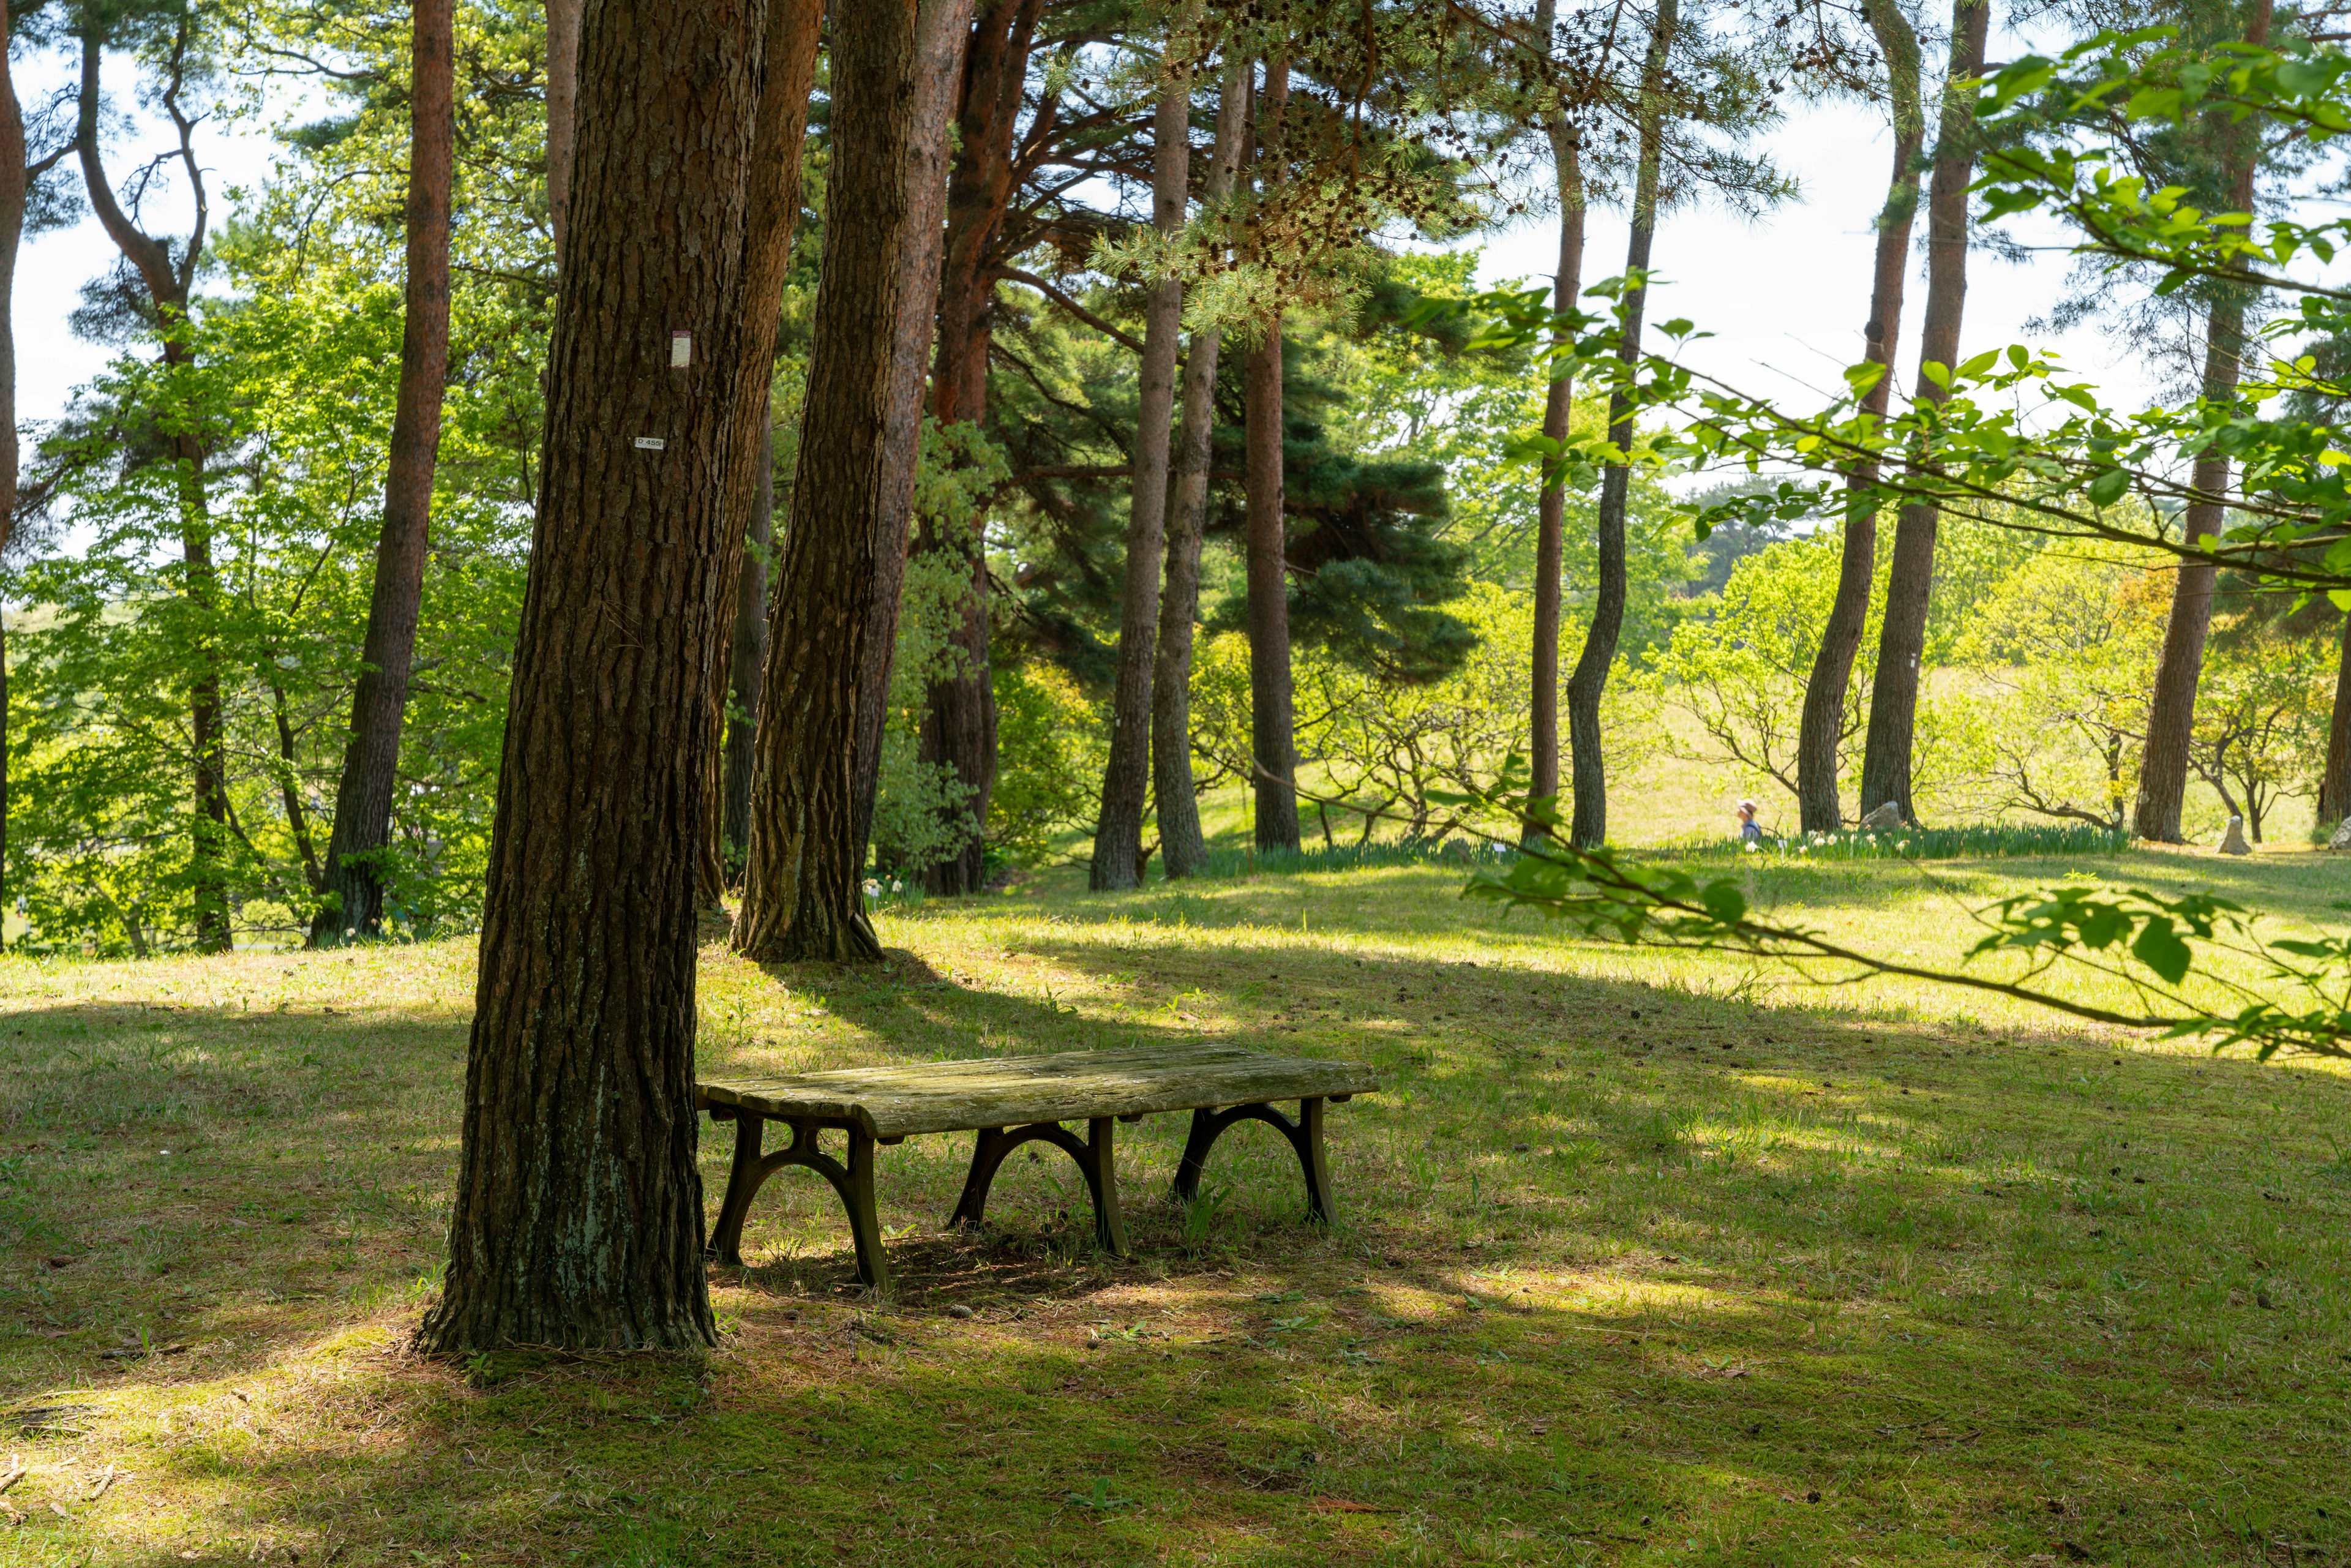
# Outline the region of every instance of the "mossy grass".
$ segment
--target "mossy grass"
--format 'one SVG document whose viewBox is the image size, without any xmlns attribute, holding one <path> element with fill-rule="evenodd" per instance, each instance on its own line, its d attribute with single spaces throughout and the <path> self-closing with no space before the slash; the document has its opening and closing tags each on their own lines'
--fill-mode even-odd
<svg viewBox="0 0 2351 1568">
<path fill-rule="evenodd" d="M 2001 1002 L 1909 984 L 1818 988 L 1734 958 L 1588 946 L 1458 899 L 1460 868 L 1437 865 L 1236 878 L 1091 898 L 1075 873 L 884 913 L 885 967 L 764 971 L 705 948 L 702 1053 L 720 1071 L 1207 1038 L 1375 1062 L 1387 1087 L 1330 1115 L 1339 1225 L 1309 1228 L 1289 1150 L 1261 1126 L 1229 1134 L 1193 1206 L 1166 1199 L 1182 1119 L 1121 1129 L 1134 1260 L 1095 1254 L 1077 1173 L 1052 1153 L 1007 1166 L 983 1237 L 942 1236 L 969 1138 L 913 1139 L 879 1161 L 897 1293 L 862 1293 L 831 1191 L 801 1172 L 771 1182 L 745 1238 L 752 1267 L 712 1275 L 722 1342 L 705 1355 L 655 1358 L 511 1351 L 451 1364 L 405 1353 L 445 1226 L 473 973 L 467 943 L 131 964 L 0 962 L 0 1385 L 24 1478 L 0 1497 L 4 1563 L 2264 1563 L 2345 1551 L 2351 1351 L 2351 1086 L 2325 1065 L 2263 1066 L 2054 1024 Z M 2072 875 L 2223 890 L 2293 921 L 2339 920 L 2340 867 L 2306 852 L 2235 862 L 2138 852 L 1957 866 L 1946 894 L 1896 862 L 1757 868 L 1757 890 L 1860 942 L 1948 960 L 1970 939 L 1956 904 Z M 715 1207 L 727 1141 L 707 1136 L 703 1174 Z"/>
</svg>

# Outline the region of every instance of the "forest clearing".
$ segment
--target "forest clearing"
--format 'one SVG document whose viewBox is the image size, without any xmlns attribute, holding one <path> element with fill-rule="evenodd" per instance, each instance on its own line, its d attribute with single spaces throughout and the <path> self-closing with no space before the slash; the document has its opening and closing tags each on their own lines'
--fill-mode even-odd
<svg viewBox="0 0 2351 1568">
<path fill-rule="evenodd" d="M 1409 868 L 1155 885 L 1104 901 L 1062 870 L 983 900 L 938 901 L 883 915 L 881 966 L 762 968 L 704 944 L 701 1051 L 722 1070 L 768 1070 L 1200 1038 L 1372 1062 L 1387 1087 L 1332 1113 L 1338 1227 L 1304 1227 L 1290 1152 L 1265 1128 L 1228 1134 L 1192 1208 L 1165 1200 L 1181 1121 L 1150 1119 L 1123 1146 L 1134 1259 L 1099 1255 L 1067 1162 L 1008 1165 L 984 1240 L 942 1234 L 970 1138 L 916 1138 L 881 1155 L 879 1189 L 899 1281 L 892 1300 L 863 1296 L 832 1195 L 803 1172 L 771 1182 L 746 1238 L 747 1270 L 712 1271 L 717 1348 L 674 1360 L 517 1352 L 436 1364 L 403 1348 L 446 1227 L 473 965 L 465 942 L 129 963 L 10 960 L 4 968 L 5 1224 L 24 1238 L 0 1363 L 17 1460 L 7 1562 L 399 1563 L 1153 1562 L 1901 1563 L 2166 1563 L 2327 1561 L 2347 1540 L 2335 1491 L 2351 1364 L 2346 1084 L 2330 1065 L 2281 1069 L 2074 1030 L 1920 989 L 1804 989 L 1719 959 L 1578 944 L 1457 900 L 1458 873 Z M 1794 872 L 1791 894 L 1889 945 L 1959 942 L 1907 865 L 1871 862 Z M 1975 897 L 2067 874 L 2194 882 L 2217 862 L 2145 852 L 2084 862 L 1948 864 Z M 2341 886 L 2316 854 L 2282 852 L 2220 869 L 2292 920 L 2323 917 Z M 726 1138 L 705 1133 L 705 1199 L 725 1182 Z"/>
<path fill-rule="evenodd" d="M 0 1566 L 1526 1563 L 2155 1568 L 2344 1563 L 2351 1442 L 2351 0 L 0 0 Z"/>
</svg>

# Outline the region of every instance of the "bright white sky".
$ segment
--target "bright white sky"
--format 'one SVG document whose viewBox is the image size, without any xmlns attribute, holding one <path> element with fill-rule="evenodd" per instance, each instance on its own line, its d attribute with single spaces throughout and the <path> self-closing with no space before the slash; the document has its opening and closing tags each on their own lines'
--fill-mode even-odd
<svg viewBox="0 0 2351 1568">
<path fill-rule="evenodd" d="M 1835 387 L 1840 369 L 1859 357 L 1874 243 L 1873 220 L 1884 198 L 1891 141 L 1881 113 L 1862 105 L 1803 109 L 1769 139 L 1775 158 L 1802 182 L 1802 200 L 1752 223 L 1713 208 L 1682 209 L 1665 217 L 1656 243 L 1651 322 L 1684 315 L 1717 336 L 1692 350 L 1692 361 L 1755 392 L 1788 395 L 1800 407 L 1813 401 L 1804 390 Z M 84 282 L 111 265 L 114 250 L 93 218 L 74 229 L 28 241 L 19 267 L 16 301 L 19 419 L 44 422 L 63 411 L 71 391 L 100 370 L 110 350 L 75 340 L 66 324 Z M 2026 319 L 2047 309 L 2065 272 L 2065 258 L 2051 253 L 2025 266 L 2006 265 L 1980 251 L 1971 257 L 1964 342 L 1969 354 L 2019 340 L 2061 350 L 2074 369 L 2105 385 L 2114 402 L 2136 407 L 2147 392 L 2148 378 L 2111 342 L 2092 330 L 2060 339 L 2024 333 Z M 255 129 L 242 135 L 208 127 L 202 144 L 214 191 L 215 227 L 225 218 L 229 187 L 257 184 L 267 172 L 273 145 Z M 1544 218 L 1484 239 L 1487 280 L 1548 276 L 1555 259 L 1555 221 Z M 1621 271 L 1626 233 L 1621 214 L 1594 211 L 1587 229 L 1586 282 Z M 1904 389 L 1912 382 L 1924 286 L 1922 252 L 1915 256 L 1897 362 Z M 176 184 L 153 207 L 157 223 L 183 231 L 188 204 Z M 126 144 L 109 157 L 116 173 L 152 150 Z"/>
</svg>

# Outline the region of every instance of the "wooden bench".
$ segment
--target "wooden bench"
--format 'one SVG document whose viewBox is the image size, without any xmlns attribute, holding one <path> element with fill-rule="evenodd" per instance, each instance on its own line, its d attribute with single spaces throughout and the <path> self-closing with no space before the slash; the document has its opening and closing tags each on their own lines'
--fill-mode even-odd
<svg viewBox="0 0 2351 1568">
<path fill-rule="evenodd" d="M 1345 1062 L 1278 1058 L 1223 1045 L 1136 1048 L 834 1071 L 769 1079 L 709 1080 L 697 1083 L 697 1104 L 716 1120 L 736 1122 L 737 1140 L 727 1186 L 710 1245 L 721 1263 L 740 1265 L 740 1235 L 753 1198 L 768 1176 L 789 1165 L 814 1169 L 835 1187 L 849 1212 L 861 1279 L 877 1289 L 888 1281 L 874 1200 L 873 1150 L 918 1134 L 976 1130 L 979 1134 L 968 1177 L 948 1228 L 978 1225 L 992 1179 L 1007 1154 L 1031 1139 L 1048 1142 L 1068 1153 L 1087 1179 L 1101 1247 L 1124 1257 L 1128 1250 L 1113 1162 L 1114 1124 L 1158 1113 L 1191 1110 L 1194 1118 L 1173 1186 L 1179 1201 L 1193 1197 L 1211 1146 L 1228 1126 L 1249 1118 L 1267 1122 L 1282 1133 L 1301 1158 L 1311 1216 L 1326 1223 L 1333 1215 L 1322 1141 L 1323 1107 L 1378 1088 L 1370 1069 Z M 763 1152 L 764 1126 L 772 1120 L 791 1128 L 788 1148 Z M 822 1152 L 820 1134 L 835 1128 L 846 1133 L 846 1162 Z M 1295 1120 L 1274 1109 L 1272 1101 L 1299 1101 Z M 1062 1124 L 1086 1122 L 1083 1142 Z"/>
</svg>

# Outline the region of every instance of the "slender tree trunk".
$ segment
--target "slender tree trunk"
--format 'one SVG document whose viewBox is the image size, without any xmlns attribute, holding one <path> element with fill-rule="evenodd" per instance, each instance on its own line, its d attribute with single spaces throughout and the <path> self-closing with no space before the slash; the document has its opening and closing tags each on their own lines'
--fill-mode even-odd
<svg viewBox="0 0 2351 1568">
<path fill-rule="evenodd" d="M 905 309 L 899 319 L 881 503 L 874 519 L 874 580 L 862 649 L 853 781 L 855 841 L 861 866 L 866 854 L 878 780 L 925 411 L 925 373 L 932 360 L 945 257 L 945 222 L 955 147 L 950 132 L 972 37 L 972 0 L 927 0 L 920 11 L 912 150 L 908 166 L 911 244 L 901 256 Z M 983 823 L 996 758 L 995 707 L 987 680 L 984 551 L 979 557 L 977 591 L 983 597 L 976 653 L 986 728 L 977 750 L 978 809 Z M 974 842 L 967 853 L 976 888 L 980 849 Z M 984 518 L 974 518 L 969 530 L 976 544 Z"/>
<path fill-rule="evenodd" d="M 676 0 L 662 8 L 599 4 L 583 27 L 577 194 L 549 351 L 541 495 L 515 660 L 491 852 L 448 1268 L 442 1297 L 424 1317 L 421 1344 L 444 1354 L 528 1344 L 602 1349 L 685 1348 L 711 1341 L 693 1089 L 696 923 L 694 878 L 710 644 L 726 612 L 716 595 L 727 536 L 726 468 L 739 452 L 725 358 L 675 366 L 671 333 L 690 330 L 696 344 L 733 343 L 740 329 L 748 165 L 757 130 L 765 8 L 760 0 Z M 855 83 L 863 61 L 852 53 L 841 76 Z"/>
<path fill-rule="evenodd" d="M 1915 725 L 1940 512 L 1933 504 L 1906 504 L 1898 513 L 1866 735 L 1860 805 L 1863 816 L 1890 801 L 1905 821 L 1917 821 L 1912 789 Z M 1957 364 L 1965 295 L 1969 220 L 1968 195 L 1974 159 L 1973 89 L 1953 86 L 1980 75 L 1990 14 L 1989 0 L 1954 0 L 1952 39 L 1928 200 L 1928 285 L 1920 348 L 1921 363 Z M 1949 392 L 1921 371 L 1914 394 L 1919 402 L 1941 402 Z"/>
<path fill-rule="evenodd" d="M 731 859 L 739 868 L 747 850 L 756 732 L 768 655 L 768 561 L 772 541 L 773 432 L 758 451 L 759 478 L 747 545 L 738 579 L 730 677 L 732 697 L 725 751 L 723 833 Z"/>
<path fill-rule="evenodd" d="M 2179 842 L 2201 662 L 2210 623 L 2216 567 L 2210 562 L 2181 559 L 2151 696 L 2134 821 L 2135 834 L 2149 841 Z M 2202 395 L 2211 402 L 2233 400 L 2241 373 L 2248 297 L 2242 290 L 2223 287 L 2214 298 L 2208 318 Z M 2191 467 L 2191 484 L 2201 497 L 2184 509 L 2185 540 L 2191 548 L 2216 538 L 2224 522 L 2231 465 L 2224 455 L 2200 455 Z M 2215 117 L 2216 134 L 2225 139 L 2230 163 L 2229 211 L 2251 212 L 2261 145 L 2253 126 L 2234 126 Z M 2272 20 L 2272 0 L 2253 0 L 2247 35 L 2249 44 L 2266 45 Z"/>
<path fill-rule="evenodd" d="M 441 426 L 449 339 L 451 211 L 454 146 L 454 0 L 414 0 L 413 30 L 412 138 L 406 206 L 406 273 L 402 361 L 389 453 L 384 511 L 360 674 L 323 874 L 321 904 L 311 923 L 310 943 L 380 932 L 383 896 L 381 856 L 389 844 L 401 739 L 429 549 L 429 519 Z"/>
<path fill-rule="evenodd" d="M 1538 800 L 1555 799 L 1560 792 L 1559 654 L 1562 626 L 1564 511 L 1566 494 L 1563 478 L 1545 485 L 1539 496 L 1531 658 L 1531 794 Z M 1580 133 L 1557 111 L 1546 128 L 1553 159 L 1560 211 L 1559 251 L 1553 294 L 1555 311 L 1572 312 L 1580 296 L 1585 220 Z M 1542 433 L 1548 442 L 1564 444 L 1573 428 L 1573 376 L 1557 374 L 1547 388 Z M 1553 344 L 1563 350 L 1573 340 L 1573 333 L 1563 326 L 1554 331 Z M 1544 33 L 1548 41 L 1550 5 L 1546 0 Z M 1529 829 L 1529 840 L 1543 836 Z"/>
<path fill-rule="evenodd" d="M 13 329 L 14 280 L 30 191 L 24 125 L 5 44 L 10 36 L 11 19 L 7 0 L 0 0 L 0 557 L 4 559 L 13 533 L 19 478 L 20 451 L 16 418 L 16 366 Z M 8 768 L 7 673 L 5 622 L 0 622 L 0 894 L 4 894 L 7 837 Z M 0 895 L 0 949 L 5 949 L 5 897 Z"/>
<path fill-rule="evenodd" d="M 2319 826 L 2328 832 L 2351 815 L 2351 612 L 2345 613 L 2334 697 L 2331 711 L 2327 753 L 2317 794 L 2316 815 Z M 5 779 L 0 779 L 0 789 L 5 789 Z"/>
<path fill-rule="evenodd" d="M 830 48 L 832 101 L 831 190 L 856 197 L 834 202 L 829 213 L 789 521 L 780 553 L 771 612 L 768 667 L 758 732 L 748 858 L 734 946 L 757 961 L 875 959 L 881 951 L 861 901 L 863 847 L 855 821 L 860 679 L 882 571 L 875 547 L 890 476 L 904 312 L 928 312 L 930 295 L 909 298 L 908 252 L 923 244 L 915 165 L 923 9 L 913 4 L 842 6 L 833 16 Z"/>
<path fill-rule="evenodd" d="M 687 346 L 686 353 L 724 353 L 732 368 L 720 371 L 735 400 L 732 419 L 734 454 L 726 467 L 726 547 L 721 568 L 721 604 L 735 605 L 747 538 L 763 486 L 770 483 L 771 399 L 776 335 L 800 200 L 804 141 L 823 14 L 822 0 L 768 0 L 758 119 L 747 188 L 740 338 L 727 345 Z M 720 907 L 727 881 L 722 846 L 725 821 L 726 677 L 735 652 L 736 624 L 730 617 L 709 650 L 707 744 L 710 751 L 696 867 L 697 898 L 705 908 Z"/>
<path fill-rule="evenodd" d="M 191 832 L 191 896 L 197 949 L 225 953 L 233 946 L 231 892 L 225 863 L 233 836 L 230 829 L 219 654 L 213 642 L 216 589 L 204 473 L 205 449 L 192 420 L 168 438 L 179 488 L 178 507 L 186 597 L 201 622 L 195 670 L 190 680 L 189 705 L 193 815 Z M 193 120 L 179 100 L 189 62 L 194 16 L 182 13 L 164 67 L 167 86 L 160 99 L 179 132 L 178 156 L 193 196 L 194 222 L 189 238 L 176 248 L 141 230 L 119 204 L 103 167 L 98 138 L 103 35 L 94 27 L 82 35 L 76 150 L 89 199 L 106 233 L 141 277 L 162 325 L 162 362 L 175 371 L 190 365 L 186 302 L 205 246 L 209 211 L 203 170 L 193 150 Z"/>
<path fill-rule="evenodd" d="M 1090 885 L 1095 892 L 1133 887 L 1141 881 L 1142 828 L 1150 787 L 1150 709 L 1164 548 L 1177 342 L 1181 328 L 1182 284 L 1171 276 L 1151 287 L 1147 305 L 1131 500 L 1113 730 L 1090 874 Z M 1191 67 L 1177 58 L 1179 29 L 1187 32 L 1199 13 L 1196 0 L 1169 26 L 1168 67 L 1155 120 L 1154 221 L 1159 235 L 1172 241 L 1184 227 L 1188 192 Z"/>
<path fill-rule="evenodd" d="M 1250 652 L 1255 844 L 1259 848 L 1299 848 L 1292 676 L 1287 609 L 1286 522 L 1284 508 L 1284 374 L 1280 308 L 1261 325 L 1259 340 L 1248 352 L 1246 371 L 1246 612 Z M 1268 59 L 1262 97 L 1258 105 L 1256 162 L 1261 202 L 1282 183 L 1283 132 L 1289 85 L 1289 60 L 1283 56 Z"/>
<path fill-rule="evenodd" d="M 1607 677 L 1616 652 L 1627 598 L 1626 517 L 1629 500 L 1630 466 L 1619 463 L 1605 469 L 1596 517 L 1598 577 L 1593 621 L 1567 689 L 1573 804 L 1570 837 L 1577 847 L 1598 847 L 1606 838 L 1606 781 L 1600 710 Z M 1638 279 L 1649 267 L 1656 225 L 1666 115 L 1667 67 L 1678 23 L 1678 0 L 1659 0 L 1643 64 L 1636 174 L 1626 265 L 1627 278 Z M 1619 357 L 1629 371 L 1639 361 L 1646 285 L 1637 282 L 1623 295 L 1624 319 Z M 1610 394 L 1610 441 L 1628 451 L 1635 436 L 1635 418 L 1628 392 L 1620 387 Z"/>
<path fill-rule="evenodd" d="M 1163 869 L 1169 879 L 1191 875 L 1205 860 L 1206 849 L 1191 774 L 1189 691 L 1207 489 L 1216 420 L 1215 397 L 1221 343 L 1220 332 L 1211 327 L 1194 333 L 1185 365 L 1181 417 L 1167 528 L 1165 572 L 1153 679 L 1152 752 Z M 1214 152 L 1202 191 L 1207 207 L 1213 214 L 1230 197 L 1250 107 L 1251 63 L 1244 57 L 1227 61 L 1221 88 Z"/>
<path fill-rule="evenodd" d="M 559 266 L 568 220 L 574 150 L 580 37 L 583 0 L 546 0 L 547 44 L 547 176 L 552 247 Z"/>
<path fill-rule="evenodd" d="M 1853 664 L 1864 637 L 1874 580 L 1878 503 L 1872 493 L 1879 473 L 1875 463 L 1857 465 L 1848 476 L 1848 499 L 1838 582 L 1808 684 L 1800 723 L 1797 773 L 1800 820 L 1804 832 L 1833 832 L 1843 826 L 1839 756 L 1846 734 L 1845 713 Z M 1894 141 L 1893 171 L 1879 218 L 1869 317 L 1865 328 L 1865 359 L 1885 369 L 1862 400 L 1864 413 L 1882 419 L 1889 407 L 1910 243 L 1918 197 L 1917 158 L 1924 134 L 1919 51 L 1915 32 L 1895 0 L 1868 0 L 1864 8 L 1886 61 Z"/>
</svg>

